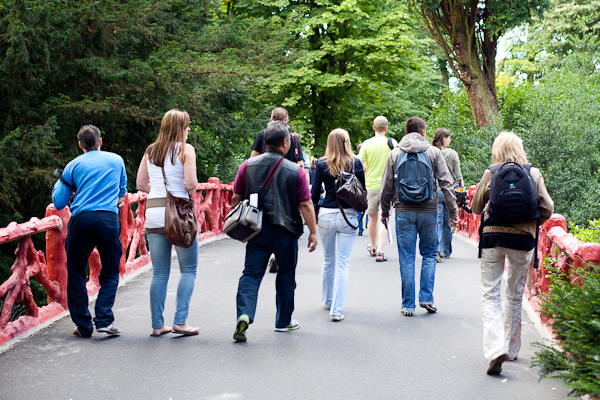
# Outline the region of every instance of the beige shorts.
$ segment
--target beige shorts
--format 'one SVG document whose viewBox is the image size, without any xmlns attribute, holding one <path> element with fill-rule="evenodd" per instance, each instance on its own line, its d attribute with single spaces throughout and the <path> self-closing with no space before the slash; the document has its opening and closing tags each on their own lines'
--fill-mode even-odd
<svg viewBox="0 0 600 400">
<path fill-rule="evenodd" d="M 378 214 L 379 211 L 380 213 L 380 204 L 381 190 L 368 190 L 367 193 L 368 207 L 365 214 L 369 215 Z"/>
</svg>

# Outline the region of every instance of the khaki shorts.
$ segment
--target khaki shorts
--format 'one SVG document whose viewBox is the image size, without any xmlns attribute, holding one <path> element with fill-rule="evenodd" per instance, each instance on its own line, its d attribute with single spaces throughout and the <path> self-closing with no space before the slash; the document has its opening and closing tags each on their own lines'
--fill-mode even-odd
<svg viewBox="0 0 600 400">
<path fill-rule="evenodd" d="M 378 214 L 379 211 L 380 213 L 380 204 L 381 190 L 368 190 L 367 193 L 368 207 L 365 214 L 369 215 Z"/>
</svg>

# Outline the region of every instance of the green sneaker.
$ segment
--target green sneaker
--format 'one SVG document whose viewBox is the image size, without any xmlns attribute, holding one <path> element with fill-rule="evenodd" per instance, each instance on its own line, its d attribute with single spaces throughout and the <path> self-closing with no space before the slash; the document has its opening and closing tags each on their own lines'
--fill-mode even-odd
<svg viewBox="0 0 600 400">
<path fill-rule="evenodd" d="M 233 339 L 237 342 L 243 342 L 247 341 L 247 337 L 246 332 L 248 328 L 249 324 L 249 319 L 248 315 L 244 314 L 240 316 L 239 316 L 235 331 L 233 335 Z"/>
</svg>

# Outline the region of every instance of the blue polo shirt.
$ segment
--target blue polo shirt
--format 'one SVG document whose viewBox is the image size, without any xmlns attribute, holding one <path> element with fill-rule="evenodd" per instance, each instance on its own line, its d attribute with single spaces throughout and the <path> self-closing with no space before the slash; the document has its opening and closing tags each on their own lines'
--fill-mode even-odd
<svg viewBox="0 0 600 400">
<path fill-rule="evenodd" d="M 96 150 L 92 150 L 77 157 L 67 164 L 62 175 L 63 179 L 69 184 L 70 188 L 60 180 L 55 183 L 52 193 L 52 200 L 56 209 L 60 210 L 68 204 L 72 191 L 76 192 L 71 208 L 71 215 L 74 216 L 84 211 L 109 211 L 118 214 L 118 198 L 126 195 L 127 178 L 123 159 L 118 154 Z"/>
</svg>

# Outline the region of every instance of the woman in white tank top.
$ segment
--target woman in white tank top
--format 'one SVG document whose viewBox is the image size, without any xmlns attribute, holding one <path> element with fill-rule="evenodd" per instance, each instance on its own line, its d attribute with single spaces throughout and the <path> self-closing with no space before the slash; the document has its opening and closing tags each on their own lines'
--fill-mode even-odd
<svg viewBox="0 0 600 400">
<path fill-rule="evenodd" d="M 165 182 L 170 193 L 177 197 L 188 198 L 195 193 L 198 182 L 196 174 L 196 159 L 194 147 L 186 143 L 188 135 L 190 118 L 186 111 L 171 110 L 164 115 L 157 140 L 147 148 L 138 170 L 136 184 L 139 191 L 149 193 L 146 214 L 146 229 L 153 269 L 153 275 L 150 290 L 150 304 L 153 330 L 150 336 L 159 336 L 166 333 L 172 332 L 184 335 L 198 335 L 198 328 L 186 324 L 190 300 L 195 283 L 198 255 L 198 245 L 197 238 L 190 248 L 186 248 L 175 246 L 180 269 L 180 279 L 177 290 L 175 319 L 172 328 L 164 324 L 163 314 L 171 263 L 171 253 L 172 245 L 165 239 L 164 232 L 165 204 L 166 197 Z M 164 168 L 165 176 L 163 179 L 162 168 Z"/>
</svg>

